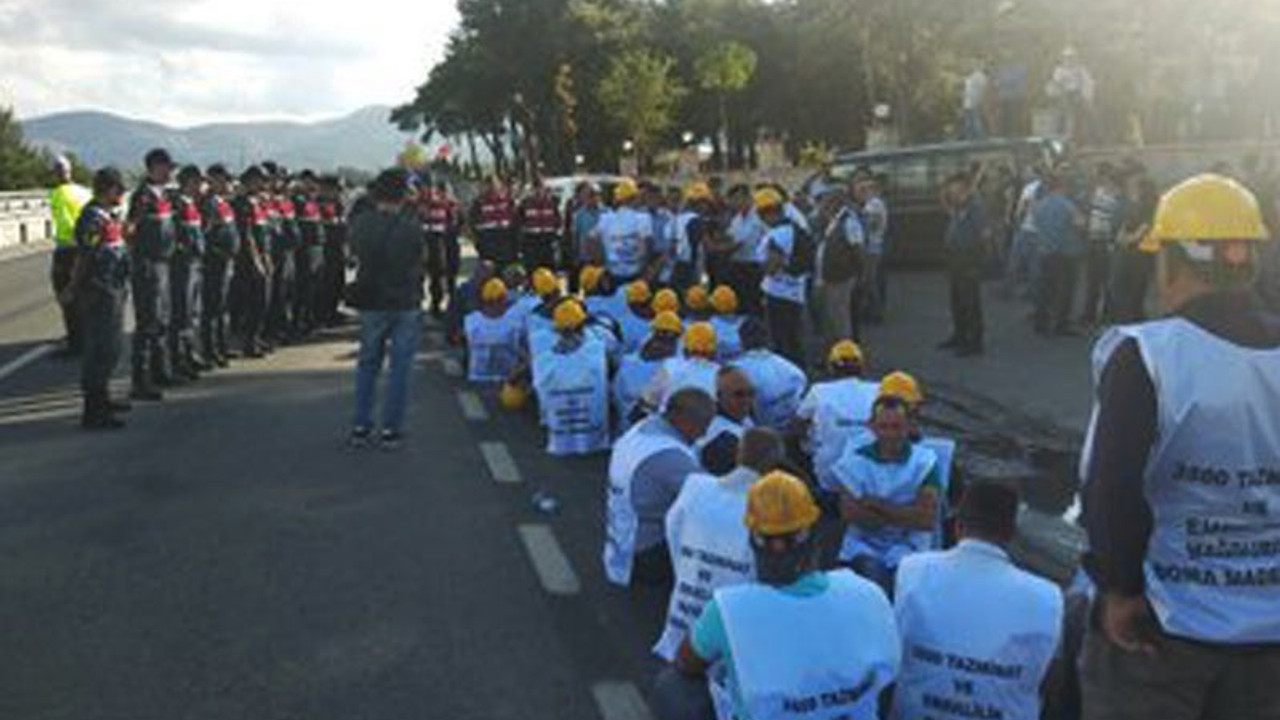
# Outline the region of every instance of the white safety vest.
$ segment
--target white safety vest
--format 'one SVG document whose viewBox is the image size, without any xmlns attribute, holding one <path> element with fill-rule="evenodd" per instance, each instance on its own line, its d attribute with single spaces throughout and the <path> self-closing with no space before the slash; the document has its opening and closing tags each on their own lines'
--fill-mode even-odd
<svg viewBox="0 0 1280 720">
<path fill-rule="evenodd" d="M 596 232 L 600 235 L 605 258 L 605 266 L 614 278 L 629 279 L 638 276 L 644 268 L 646 262 L 647 244 L 654 235 L 652 218 L 648 214 L 629 207 L 624 207 L 601 216 Z"/>
<path fill-rule="evenodd" d="M 913 442 L 906 462 L 877 462 L 858 452 L 859 446 L 850 444 L 832 470 L 833 480 L 856 498 L 869 497 L 897 506 L 907 506 L 913 504 L 924 482 L 937 463 L 936 455 L 927 448 Z M 888 567 L 895 567 L 902 558 L 911 553 L 929 549 L 933 543 L 933 531 L 917 531 L 894 527 L 884 527 L 874 530 L 866 530 L 850 524 L 847 529 L 839 556 L 843 562 L 861 555 L 869 555 L 879 559 Z"/>
<path fill-rule="evenodd" d="M 818 596 L 794 596 L 758 583 L 722 588 L 715 593 L 731 651 L 733 668 L 745 712 L 754 720 L 875 720 L 879 693 L 897 675 L 901 650 L 892 610 L 883 592 L 877 586 L 845 569 L 828 573 L 830 586 Z"/>
<path fill-rule="evenodd" d="M 718 588 L 749 582 L 754 579 L 754 556 L 743 520 L 746 510 L 748 485 L 732 486 L 714 476 L 700 473 L 688 476 L 666 517 L 666 538 L 674 572 L 674 584 L 668 606 L 667 619 L 661 636 L 652 651 L 667 661 L 674 661 L 681 643 L 702 613 L 703 608 Z"/>
<path fill-rule="evenodd" d="M 692 449 L 679 439 L 658 429 L 655 424 L 661 419 L 656 417 L 637 424 L 614 443 L 609 465 L 606 505 L 606 525 L 605 542 L 602 556 L 606 577 L 614 585 L 629 586 L 634 558 L 635 540 L 639 522 L 631 497 L 631 485 L 635 471 L 645 460 L 660 452 L 674 449 L 685 453 L 693 460 Z"/>
<path fill-rule="evenodd" d="M 1146 595 L 1166 633 L 1203 642 L 1231 644 L 1280 642 L 1280 519 L 1280 349 L 1251 349 L 1235 345 L 1179 317 L 1137 325 L 1114 328 L 1100 341 L 1094 357 L 1096 375 L 1100 375 L 1115 348 L 1127 338 L 1135 339 L 1157 394 L 1158 432 L 1144 474 L 1144 493 L 1154 518 L 1144 566 Z"/>
<path fill-rule="evenodd" d="M 677 391 L 687 388 L 699 388 L 715 399 L 717 395 L 717 378 L 720 366 L 713 361 L 702 357 L 676 355 L 665 360 L 646 390 L 645 397 L 658 410 L 665 411 L 668 400 Z"/>
<path fill-rule="evenodd" d="M 754 416 L 760 425 L 783 431 L 788 430 L 808 383 L 808 379 L 803 370 L 787 359 L 767 349 L 757 349 L 746 352 L 733 362 L 734 366 L 742 370 L 750 380 L 756 392 Z"/>
<path fill-rule="evenodd" d="M 626 428 L 630 425 L 629 418 L 636 405 L 642 399 L 644 391 L 663 363 L 663 359 L 645 360 L 638 352 L 623 356 L 613 380 L 612 394 L 614 405 L 617 411 L 620 423 Z"/>
<path fill-rule="evenodd" d="M 567 352 L 552 350 L 539 362 L 534 382 L 548 432 L 547 452 L 553 456 L 584 455 L 608 448 L 610 443 L 608 397 L 608 370 L 605 346 L 598 341 L 586 338 L 577 348 Z"/>
<path fill-rule="evenodd" d="M 620 322 L 630 311 L 625 296 L 625 290 L 620 288 L 610 295 L 590 295 L 583 298 L 584 305 L 589 315 L 606 315 Z"/>
<path fill-rule="evenodd" d="M 730 316 L 714 315 L 708 320 L 716 331 L 717 341 L 717 360 L 723 363 L 734 360 L 742 354 L 740 330 L 744 317 L 737 315 Z"/>
<path fill-rule="evenodd" d="M 797 414 L 810 422 L 808 436 L 815 475 L 821 487 L 830 490 L 834 488 L 830 469 L 849 445 L 860 446 L 875 439 L 867 424 L 880 389 L 878 383 L 854 377 L 848 377 L 814 384 L 803 399 Z"/>
<path fill-rule="evenodd" d="M 621 328 L 623 349 L 625 353 L 637 352 L 652 332 L 652 320 L 639 316 L 628 307 L 622 317 L 616 318 Z"/>
<path fill-rule="evenodd" d="M 478 311 L 467 314 L 464 322 L 468 359 L 468 381 L 476 383 L 504 382 L 519 362 L 521 351 L 521 323 L 510 312 L 494 318 Z"/>
<path fill-rule="evenodd" d="M 803 305 L 805 301 L 807 274 L 792 275 L 783 268 L 765 276 L 762 281 L 761 288 L 765 295 Z M 795 226 L 790 224 L 781 224 L 770 229 L 763 242 L 763 249 L 767 257 L 768 251 L 777 251 L 789 262 L 794 250 L 795 240 Z"/>
<path fill-rule="evenodd" d="M 700 456 L 702 451 L 713 442 L 726 433 L 732 435 L 740 441 L 747 429 L 754 427 L 754 423 L 750 417 L 745 418 L 743 423 L 738 423 L 718 412 L 713 418 L 706 432 L 695 444 L 696 450 Z"/>
<path fill-rule="evenodd" d="M 949 551 L 920 553 L 904 559 L 898 571 L 895 592 L 895 610 L 902 639 L 902 668 L 895 686 L 893 720 L 920 720 L 924 718 L 1001 718 L 1005 720 L 1038 720 L 1040 716 L 1040 684 L 1056 652 L 1061 633 L 1064 601 L 1058 586 L 1015 567 L 1001 547 L 966 539 Z"/>
<path fill-rule="evenodd" d="M 522 323 L 526 323 L 533 312 L 541 304 L 541 300 L 535 295 L 530 294 L 526 294 L 522 293 L 513 293 L 508 312 Z"/>
<path fill-rule="evenodd" d="M 529 350 L 530 356 L 535 358 L 551 350 L 559 339 L 559 333 L 555 328 L 553 320 L 540 312 L 531 312 L 525 318 L 526 340 Z"/>
</svg>

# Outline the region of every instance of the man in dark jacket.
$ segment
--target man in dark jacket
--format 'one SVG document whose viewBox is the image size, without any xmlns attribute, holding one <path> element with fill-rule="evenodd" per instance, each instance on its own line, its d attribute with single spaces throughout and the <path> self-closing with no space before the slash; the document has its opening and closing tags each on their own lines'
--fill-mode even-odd
<svg viewBox="0 0 1280 720">
<path fill-rule="evenodd" d="M 979 195 L 975 192 L 972 179 L 967 173 L 959 173 L 949 178 L 944 193 L 944 201 L 951 215 L 946 238 L 950 301 L 953 330 L 951 337 L 940 344 L 939 349 L 952 349 L 959 358 L 980 355 L 984 352 L 984 324 L 981 297 L 981 284 L 985 268 L 985 251 L 989 227 L 986 210 Z"/>
</svg>

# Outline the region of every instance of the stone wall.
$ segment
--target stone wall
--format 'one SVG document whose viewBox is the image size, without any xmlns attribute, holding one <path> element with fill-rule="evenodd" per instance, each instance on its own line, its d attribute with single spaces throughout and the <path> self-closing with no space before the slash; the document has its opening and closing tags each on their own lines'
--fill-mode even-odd
<svg viewBox="0 0 1280 720">
<path fill-rule="evenodd" d="M 32 191 L 0 192 L 0 250 L 43 242 L 52 237 L 52 223 L 46 190 L 32 190 Z"/>
</svg>

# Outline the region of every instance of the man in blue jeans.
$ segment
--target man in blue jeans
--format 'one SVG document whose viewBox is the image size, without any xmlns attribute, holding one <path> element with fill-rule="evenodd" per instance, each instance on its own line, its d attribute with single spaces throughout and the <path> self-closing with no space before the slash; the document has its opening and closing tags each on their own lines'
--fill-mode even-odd
<svg viewBox="0 0 1280 720">
<path fill-rule="evenodd" d="M 378 441 L 383 449 L 392 450 L 400 448 L 409 387 L 409 378 L 419 341 L 423 293 L 425 236 L 421 224 L 406 203 L 411 194 L 408 176 L 401 170 L 387 170 L 380 174 L 369 187 L 369 193 L 375 205 L 374 210 L 357 216 L 349 227 L 349 244 L 357 260 L 357 275 L 347 301 L 360 311 L 361 321 L 360 345 L 356 373 L 356 409 L 350 443 L 357 448 L 369 446 L 374 438 L 373 415 L 376 385 L 386 356 L 390 356 L 389 378 L 383 403 L 382 428 Z"/>
</svg>

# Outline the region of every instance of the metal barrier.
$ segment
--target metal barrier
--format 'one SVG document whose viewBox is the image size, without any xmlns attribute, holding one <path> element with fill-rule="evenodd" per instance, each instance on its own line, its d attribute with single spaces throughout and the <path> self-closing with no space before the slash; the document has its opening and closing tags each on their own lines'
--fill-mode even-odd
<svg viewBox="0 0 1280 720">
<path fill-rule="evenodd" d="M 28 190 L 12 192 L 0 192 L 0 250 L 45 241 L 52 237 L 53 231 L 47 190 Z"/>
</svg>

